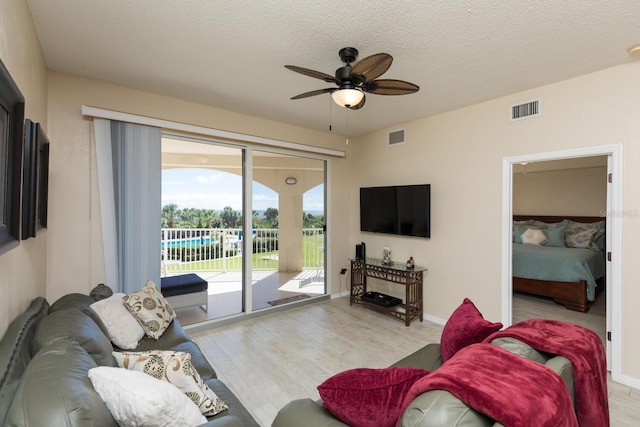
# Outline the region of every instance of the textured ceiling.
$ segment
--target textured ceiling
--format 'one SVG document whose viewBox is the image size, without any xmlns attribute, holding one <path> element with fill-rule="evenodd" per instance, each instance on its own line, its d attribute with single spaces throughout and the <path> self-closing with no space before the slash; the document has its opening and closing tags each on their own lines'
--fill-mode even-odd
<svg viewBox="0 0 640 427">
<path fill-rule="evenodd" d="M 169 0 L 28 0 L 48 69 L 144 90 L 327 132 L 331 122 L 334 133 L 352 136 L 538 86 L 637 60 L 625 51 L 631 44 L 640 43 L 640 0 L 549 1 L 401 1 L 377 0 L 359 1 L 329 0 L 313 2 L 306 0 L 271 1 Z M 421 86 L 419 93 L 402 96 L 369 95 L 363 109 L 350 112 L 331 103 L 329 94 L 292 101 L 294 95 L 332 85 L 285 69 L 287 63 L 332 74 L 341 65 L 338 49 L 350 45 L 360 51 L 359 59 L 382 51 L 391 54 L 395 61 L 383 78 L 406 80 Z"/>
</svg>

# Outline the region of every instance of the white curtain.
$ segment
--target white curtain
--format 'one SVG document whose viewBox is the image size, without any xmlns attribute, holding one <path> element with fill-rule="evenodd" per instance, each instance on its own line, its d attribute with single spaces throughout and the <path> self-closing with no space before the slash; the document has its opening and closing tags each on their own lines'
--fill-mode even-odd
<svg viewBox="0 0 640 427">
<path fill-rule="evenodd" d="M 160 286 L 161 224 L 161 128 L 100 119 L 95 119 L 94 123 L 98 169 L 98 181 L 100 197 L 105 265 L 107 284 L 118 292 L 130 293 L 143 287 L 147 279 Z"/>
</svg>

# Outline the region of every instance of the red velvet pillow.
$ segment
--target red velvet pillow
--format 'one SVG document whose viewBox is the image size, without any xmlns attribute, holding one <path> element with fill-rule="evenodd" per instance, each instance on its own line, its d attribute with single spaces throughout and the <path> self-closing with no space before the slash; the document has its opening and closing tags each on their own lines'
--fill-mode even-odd
<svg viewBox="0 0 640 427">
<path fill-rule="evenodd" d="M 444 327 L 441 338 L 441 351 L 442 361 L 444 362 L 451 358 L 457 351 L 471 344 L 482 342 L 487 337 L 494 332 L 498 331 L 503 327 L 502 323 L 492 323 L 484 319 L 471 300 L 465 298 L 463 302 L 451 315 Z"/>
<path fill-rule="evenodd" d="M 397 367 L 382 369 L 361 368 L 349 370 L 334 375 L 317 387 L 323 402 L 323 406 L 333 414 L 336 418 L 352 427 L 393 427 L 400 416 L 400 412 L 405 396 L 415 381 L 426 375 L 428 371 L 416 368 Z"/>
</svg>

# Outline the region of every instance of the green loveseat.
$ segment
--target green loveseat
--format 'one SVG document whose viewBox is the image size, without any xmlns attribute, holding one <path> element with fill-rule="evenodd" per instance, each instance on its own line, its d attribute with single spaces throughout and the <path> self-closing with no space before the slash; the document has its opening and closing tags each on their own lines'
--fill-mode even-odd
<svg viewBox="0 0 640 427">
<path fill-rule="evenodd" d="M 417 396 L 405 410 L 400 419 L 399 427 L 497 427 L 502 425 L 472 409 L 447 391 L 437 390 L 431 390 Z M 332 415 L 328 410 L 323 407 L 323 402 L 306 398 L 292 401 L 282 408 L 278 413 L 271 427 L 343 427 L 347 426 Z M 507 337 L 494 339 L 492 343 L 528 359 L 536 361 L 545 365 L 559 374 L 568 387 L 572 401 L 574 397 L 573 369 L 570 361 L 564 357 L 538 351 L 519 340 Z M 433 372 L 443 364 L 440 349 L 440 344 L 431 343 L 394 364 L 395 367 L 405 367 L 420 368 Z"/>
<path fill-rule="evenodd" d="M 89 306 L 95 301 L 88 296 L 80 294 L 68 294 L 51 305 L 42 297 L 35 299 L 27 310 L 12 321 L 0 344 L 0 426 L 42 427 L 59 426 L 78 427 L 83 426 L 104 427 L 117 427 L 117 423 L 101 398 L 93 388 L 88 375 L 89 369 L 98 366 L 117 366 L 111 352 L 120 350 L 112 345 L 98 316 Z M 210 418 L 204 426 L 221 427 L 259 426 L 256 421 L 227 387 L 216 377 L 216 373 L 197 346 L 175 318 L 165 333 L 157 341 L 145 336 L 134 351 L 157 350 L 172 350 L 190 353 L 192 364 L 212 391 L 228 405 L 228 409 Z"/>
</svg>

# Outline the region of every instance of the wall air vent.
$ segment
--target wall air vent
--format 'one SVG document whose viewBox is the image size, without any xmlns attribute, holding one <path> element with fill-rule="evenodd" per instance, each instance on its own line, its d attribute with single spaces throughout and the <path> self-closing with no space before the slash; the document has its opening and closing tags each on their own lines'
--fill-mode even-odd
<svg viewBox="0 0 640 427">
<path fill-rule="evenodd" d="M 390 146 L 406 143 L 405 133 L 405 129 L 398 129 L 400 130 L 396 130 L 388 132 L 388 138 L 387 145 Z"/>
<path fill-rule="evenodd" d="M 510 121 L 520 120 L 526 118 L 534 117 L 540 115 L 540 100 L 536 100 L 525 103 L 511 106 L 510 115 Z"/>
</svg>

